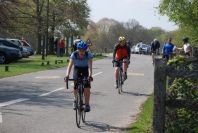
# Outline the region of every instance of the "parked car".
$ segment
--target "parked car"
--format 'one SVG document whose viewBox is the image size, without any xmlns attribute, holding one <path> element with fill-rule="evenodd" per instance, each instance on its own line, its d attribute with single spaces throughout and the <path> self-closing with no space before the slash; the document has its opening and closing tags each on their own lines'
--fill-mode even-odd
<svg viewBox="0 0 198 133">
<path fill-rule="evenodd" d="M 27 41 L 21 40 L 23 47 L 27 49 L 29 51 L 30 55 L 34 55 L 34 49 L 32 47 Z"/>
<path fill-rule="evenodd" d="M 12 47 L 18 49 L 22 51 L 22 47 L 17 45 L 10 41 L 6 39 L 2 38 L 0 38 L 0 42 L 4 45 L 8 47 Z"/>
<path fill-rule="evenodd" d="M 17 60 L 21 58 L 22 56 L 21 51 L 19 49 L 7 46 L 5 46 L 1 41 L 0 43 L 0 64 L 9 63 L 9 62 Z"/>
<path fill-rule="evenodd" d="M 141 44 L 140 49 L 140 53 L 143 54 L 150 54 L 151 52 L 151 46 L 150 46 L 146 44 Z"/>
<path fill-rule="evenodd" d="M 135 45 L 133 49 L 134 52 L 132 53 L 141 54 L 150 54 L 151 50 L 151 47 L 149 45 L 141 43 L 139 43 Z"/>
<path fill-rule="evenodd" d="M 132 54 L 136 53 L 135 52 L 135 46 L 136 45 L 132 46 L 131 51 Z"/>
<path fill-rule="evenodd" d="M 134 48 L 134 53 L 136 54 L 140 54 L 140 49 L 141 43 L 139 43 L 135 45 Z"/>
<path fill-rule="evenodd" d="M 26 58 L 30 56 L 30 53 L 26 47 L 23 47 L 23 42 L 22 44 L 21 40 L 17 39 L 6 39 L 9 41 L 13 43 L 21 48 L 22 57 Z"/>
</svg>

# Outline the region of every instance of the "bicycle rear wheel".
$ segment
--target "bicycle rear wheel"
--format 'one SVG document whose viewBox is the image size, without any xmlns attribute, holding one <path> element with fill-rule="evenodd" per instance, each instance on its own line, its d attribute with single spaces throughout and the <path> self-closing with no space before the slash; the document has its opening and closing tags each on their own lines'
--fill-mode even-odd
<svg viewBox="0 0 198 133">
<path fill-rule="evenodd" d="M 76 110 L 76 124 L 79 129 L 80 125 L 82 113 L 80 101 L 80 97 L 79 93 L 77 93 L 76 100 L 76 107 L 77 105 Z"/>
</svg>

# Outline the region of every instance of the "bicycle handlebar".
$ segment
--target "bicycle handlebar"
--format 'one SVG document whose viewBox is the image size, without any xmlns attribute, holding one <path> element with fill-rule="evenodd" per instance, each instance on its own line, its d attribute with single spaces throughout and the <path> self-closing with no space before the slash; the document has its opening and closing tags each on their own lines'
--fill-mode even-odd
<svg viewBox="0 0 198 133">
<path fill-rule="evenodd" d="M 88 78 L 80 79 L 81 78 L 77 79 L 66 79 L 66 76 L 64 79 L 66 83 L 66 88 L 69 89 L 68 81 L 90 81 Z"/>
</svg>

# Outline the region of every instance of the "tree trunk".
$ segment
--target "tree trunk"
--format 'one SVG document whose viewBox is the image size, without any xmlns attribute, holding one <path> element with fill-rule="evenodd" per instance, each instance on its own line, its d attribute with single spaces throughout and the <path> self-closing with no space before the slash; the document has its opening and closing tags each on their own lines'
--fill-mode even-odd
<svg viewBox="0 0 198 133">
<path fill-rule="evenodd" d="M 37 5 L 36 9 L 37 7 L 37 24 L 38 22 L 37 31 L 37 39 L 38 37 L 37 44 L 38 42 L 37 47 L 37 54 L 41 54 L 41 37 L 42 39 L 41 35 L 42 37 L 41 32 L 41 22 L 40 9 L 40 2 L 41 1 L 37 0 L 36 7 Z"/>
<path fill-rule="evenodd" d="M 69 37 L 67 35 L 66 40 L 66 48 L 65 46 L 66 52 L 66 56 L 70 55 L 69 54 Z"/>
</svg>

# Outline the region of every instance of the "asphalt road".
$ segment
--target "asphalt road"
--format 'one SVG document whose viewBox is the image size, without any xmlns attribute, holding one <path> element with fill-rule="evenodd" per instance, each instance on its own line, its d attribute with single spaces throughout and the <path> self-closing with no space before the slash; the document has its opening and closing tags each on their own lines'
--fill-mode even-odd
<svg viewBox="0 0 198 133">
<path fill-rule="evenodd" d="M 8 78 L 0 79 L 0 133 L 86 133 L 109 132 L 123 132 L 127 131 L 129 126 L 135 119 L 140 110 L 141 104 L 145 101 L 147 97 L 151 95 L 153 91 L 153 67 L 151 63 L 151 56 L 139 55 L 132 55 L 131 63 L 128 72 L 128 78 L 124 85 L 123 92 L 122 94 L 118 94 L 114 86 L 115 80 L 113 75 L 114 71 L 111 61 L 112 61 L 112 56 L 101 60 L 95 61 L 93 67 L 94 81 L 92 84 L 91 103 L 91 112 L 87 113 L 86 124 L 82 124 L 81 128 L 77 128 L 75 122 L 75 113 L 72 109 L 73 98 L 72 93 L 72 89 L 67 90 L 63 81 L 65 74 L 66 68 L 32 73 Z"/>
</svg>

